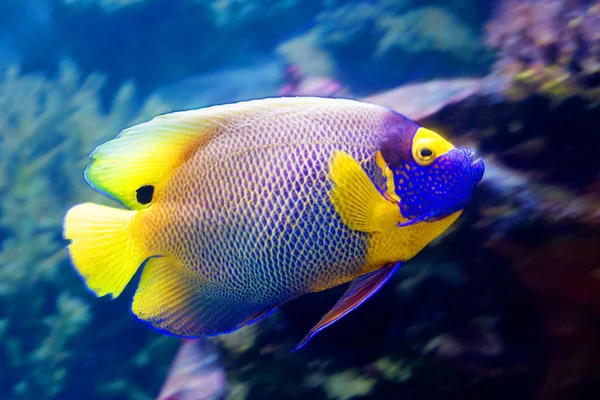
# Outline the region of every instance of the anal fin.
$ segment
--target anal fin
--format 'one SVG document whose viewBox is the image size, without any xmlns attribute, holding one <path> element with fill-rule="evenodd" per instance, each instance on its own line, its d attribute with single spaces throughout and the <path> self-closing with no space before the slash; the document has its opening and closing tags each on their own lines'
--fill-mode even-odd
<svg viewBox="0 0 600 400">
<path fill-rule="evenodd" d="M 250 304 L 243 295 L 211 283 L 184 268 L 174 257 L 157 257 L 149 259 L 144 268 L 132 305 L 132 312 L 139 319 L 151 325 L 157 330 L 179 336 L 190 338 L 231 332 L 256 321 L 275 311 L 277 307 L 269 304 Z"/>
<path fill-rule="evenodd" d="M 321 319 L 307 334 L 297 346 L 295 351 L 306 345 L 311 338 L 319 332 L 332 324 L 359 306 L 370 297 L 385 284 L 402 263 L 398 263 L 387 265 L 380 269 L 360 277 L 353 281 L 346 291 L 344 295 L 334 306 L 329 312 L 324 315 Z"/>
<path fill-rule="evenodd" d="M 137 318 L 149 323 L 159 330 L 168 332 L 179 336 L 190 337 L 200 336 L 204 328 L 196 325 L 194 320 L 197 306 L 199 302 L 198 291 L 194 290 L 195 283 L 186 276 L 184 269 L 178 265 L 177 260 L 167 257 L 158 257 L 149 259 L 144 268 L 132 304 L 132 311 Z"/>
</svg>

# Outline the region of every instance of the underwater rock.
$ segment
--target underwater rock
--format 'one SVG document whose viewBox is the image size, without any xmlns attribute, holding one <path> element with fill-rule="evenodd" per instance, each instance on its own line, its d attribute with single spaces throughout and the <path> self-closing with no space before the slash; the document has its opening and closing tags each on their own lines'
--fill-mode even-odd
<svg viewBox="0 0 600 400">
<path fill-rule="evenodd" d="M 596 398 L 600 385 L 598 357 L 600 350 L 598 257 L 600 202 L 598 145 L 595 70 L 588 54 L 597 54 L 597 6 L 573 8 L 564 0 L 559 25 L 566 37 L 550 39 L 566 54 L 565 62 L 549 64 L 542 51 L 531 51 L 544 72 L 530 75 L 519 59 L 519 30 L 510 30 L 522 20 L 510 15 L 494 28 L 505 32 L 490 42 L 515 70 L 498 65 L 496 74 L 485 79 L 442 80 L 407 86 L 369 97 L 368 101 L 384 104 L 452 137 L 455 144 L 475 144 L 485 159 L 487 171 L 472 204 L 446 236 L 406 265 L 379 294 L 320 335 L 299 352 L 289 353 L 306 332 L 339 297 L 345 287 L 301 297 L 263 321 L 232 334 L 213 339 L 223 357 L 218 361 L 211 355 L 198 389 L 219 393 L 224 384 L 222 372 L 225 368 L 230 399 L 436 398 L 519 399 L 560 399 Z M 120 88 L 107 105 L 101 98 L 106 79 L 96 74 L 82 77 L 71 64 L 64 64 L 54 78 L 10 69 L 0 77 L 0 317 L 0 398 L 66 398 L 145 399 L 157 394 L 180 339 L 160 335 L 132 321 L 126 312 L 132 290 L 114 302 L 91 299 L 69 266 L 60 236 L 61 218 L 67 206 L 83 200 L 109 201 L 89 188 L 81 178 L 89 150 L 131 124 L 176 108 L 154 97 L 140 104 L 132 84 L 119 85 L 123 78 L 139 74 L 147 92 L 152 85 L 215 69 L 232 58 L 271 50 L 287 23 L 298 29 L 315 9 L 304 15 L 261 13 L 248 1 L 197 2 L 195 14 L 164 1 L 149 2 L 149 9 L 136 4 L 106 13 L 64 4 L 62 34 L 70 39 L 67 49 L 91 67 L 113 71 Z M 363 2 L 364 17 L 334 2 L 317 29 L 279 48 L 308 77 L 288 93 L 339 94 L 328 86 L 335 75 L 364 92 L 398 83 L 397 79 L 425 78 L 420 69 L 460 55 L 456 45 L 428 35 L 415 16 L 464 25 L 456 11 L 431 7 L 419 14 L 410 1 L 382 1 L 386 24 L 373 19 L 373 2 Z M 182 15 L 181 28 L 189 34 L 173 37 L 193 55 L 192 60 L 180 60 L 181 47 L 165 47 L 161 30 Z M 139 35 L 160 48 L 117 40 L 140 15 L 157 21 L 153 26 L 141 26 Z M 227 47 L 252 24 L 275 21 L 279 24 L 250 38 L 250 47 Z M 412 47 L 394 44 L 403 32 L 415 35 L 416 67 L 402 60 Z M 364 41 L 365 47 L 352 54 L 352 44 L 337 33 L 332 21 L 351 27 L 354 40 Z M 24 57 L 28 69 L 50 56 L 37 45 Z M 267 65 L 261 75 L 270 86 L 283 75 L 279 66 Z M 372 71 L 364 64 L 348 65 L 358 53 L 377 60 Z M 479 68 L 465 59 L 456 75 Z M 540 19 L 542 28 L 551 25 L 558 14 L 551 6 L 552 19 Z M 89 30 L 99 38 L 91 45 L 81 32 Z M 209 6 L 224 6 L 217 19 Z M 474 8 L 485 2 L 456 2 Z M 580 28 L 585 40 L 571 40 Z M 572 59 L 583 70 L 572 74 Z M 216 25 L 232 28 L 222 36 Z M 554 79 L 567 71 L 567 81 Z M 197 39 L 216 36 L 215 42 Z"/>
<path fill-rule="evenodd" d="M 498 195 L 502 201 L 504 210 L 497 209 L 501 218 L 508 219 L 510 209 L 517 211 L 511 204 L 519 206 L 519 213 L 514 222 L 521 224 L 542 217 L 548 225 L 577 224 L 587 227 L 599 227 L 600 223 L 598 208 L 600 204 L 600 189 L 597 185 L 600 163 L 591 144 L 597 141 L 596 135 L 588 128 L 600 122 L 600 114 L 589 102 L 579 97 L 570 99 L 557 105 L 544 96 L 532 95 L 522 101 L 502 100 L 503 93 L 483 91 L 461 102 L 447 105 L 434 115 L 423 119 L 423 123 L 456 135 L 457 143 L 475 143 L 480 154 L 486 157 L 486 175 L 483 183 Z"/>
<path fill-rule="evenodd" d="M 600 351 L 600 329 L 598 322 L 600 315 L 600 285 L 599 270 L 597 261 L 600 256 L 600 232 L 558 238 L 533 247 L 514 239 L 505 239 L 492 244 L 499 253 L 511 260 L 520 278 L 534 294 L 538 306 L 543 311 L 547 329 L 546 333 L 549 349 L 549 359 L 545 382 L 538 394 L 538 399 L 592 399 L 597 397 L 600 392 L 600 378 L 598 358 Z"/>
</svg>

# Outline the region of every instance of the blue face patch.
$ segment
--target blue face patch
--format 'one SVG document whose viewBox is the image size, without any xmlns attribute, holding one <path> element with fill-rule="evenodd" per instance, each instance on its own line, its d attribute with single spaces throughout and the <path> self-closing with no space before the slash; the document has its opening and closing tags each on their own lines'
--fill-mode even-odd
<svg viewBox="0 0 600 400">
<path fill-rule="evenodd" d="M 482 160 L 473 162 L 474 152 L 470 150 L 453 148 L 445 154 L 438 157 L 431 165 L 423 166 L 412 160 L 389 166 L 394 176 L 395 193 L 401 198 L 399 205 L 402 215 L 409 220 L 405 225 L 428 220 L 436 220 L 447 216 L 464 208 L 470 200 L 474 189 L 483 176 L 484 172 L 484 165 Z"/>
</svg>

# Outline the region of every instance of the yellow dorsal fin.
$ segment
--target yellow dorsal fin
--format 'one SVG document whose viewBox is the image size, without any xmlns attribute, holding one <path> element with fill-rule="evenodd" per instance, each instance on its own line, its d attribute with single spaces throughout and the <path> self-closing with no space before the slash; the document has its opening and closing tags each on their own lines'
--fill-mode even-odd
<svg viewBox="0 0 600 400">
<path fill-rule="evenodd" d="M 330 164 L 330 177 L 335 185 L 330 196 L 336 210 L 346 225 L 352 229 L 365 232 L 382 232 L 394 228 L 399 223 L 400 213 L 398 206 L 385 199 L 376 187 L 358 162 L 351 156 L 344 152 L 340 151 L 335 153 Z"/>
</svg>

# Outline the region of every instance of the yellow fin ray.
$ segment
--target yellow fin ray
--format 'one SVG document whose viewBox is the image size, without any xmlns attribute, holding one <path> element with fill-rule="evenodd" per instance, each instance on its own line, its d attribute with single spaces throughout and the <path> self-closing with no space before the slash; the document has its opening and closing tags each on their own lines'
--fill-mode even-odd
<svg viewBox="0 0 600 400">
<path fill-rule="evenodd" d="M 186 282 L 185 273 L 184 269 L 176 263 L 176 261 L 168 257 L 151 258 L 146 264 L 142 273 L 139 284 L 132 303 L 132 310 L 135 315 L 142 320 L 151 321 L 160 319 L 164 320 L 167 314 L 173 314 L 174 309 L 180 307 L 183 311 L 179 316 L 184 318 L 188 306 L 187 301 L 190 297 L 188 291 L 192 289 Z"/>
<path fill-rule="evenodd" d="M 207 301 L 201 301 L 206 294 L 204 285 L 199 282 L 172 257 L 158 257 L 149 259 L 145 266 L 131 306 L 133 314 L 139 319 L 149 323 L 157 330 L 185 337 L 197 337 L 211 332 L 210 324 L 215 320 L 206 316 Z"/>
<path fill-rule="evenodd" d="M 335 153 L 330 164 L 330 177 L 335 185 L 330 195 L 334 207 L 346 225 L 352 229 L 365 232 L 382 232 L 397 224 L 400 216 L 398 207 L 384 198 L 358 162 L 349 154 L 340 151 Z"/>
<path fill-rule="evenodd" d="M 72 207 L 65 216 L 63 237 L 72 241 L 68 248 L 73 265 L 85 282 L 88 288 L 99 297 L 109 294 L 114 298 L 122 292 L 137 270 L 147 257 L 139 244 L 134 238 L 132 226 L 137 211 L 125 210 L 89 203 L 85 203 Z"/>
</svg>

